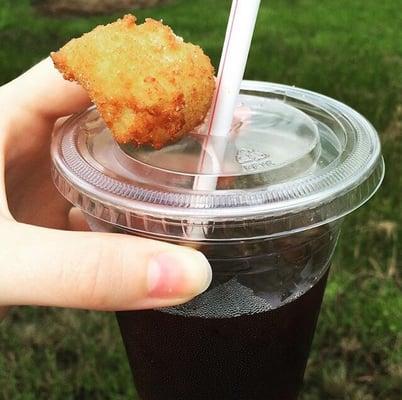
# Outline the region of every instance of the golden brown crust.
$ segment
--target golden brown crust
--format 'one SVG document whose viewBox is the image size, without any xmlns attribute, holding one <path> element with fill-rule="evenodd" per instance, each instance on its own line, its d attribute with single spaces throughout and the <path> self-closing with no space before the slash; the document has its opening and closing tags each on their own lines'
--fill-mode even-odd
<svg viewBox="0 0 402 400">
<path fill-rule="evenodd" d="M 209 58 L 205 55 L 200 47 L 184 42 L 174 34 L 172 30 L 161 22 L 149 18 L 141 25 L 136 25 L 136 18 L 132 15 L 127 15 L 123 18 L 106 26 L 100 26 L 78 39 L 73 39 L 57 52 L 51 54 L 55 66 L 62 72 L 65 79 L 77 81 L 86 89 L 118 143 L 150 144 L 158 149 L 169 142 L 177 140 L 197 126 L 204 120 L 211 103 L 215 86 L 214 71 Z"/>
</svg>

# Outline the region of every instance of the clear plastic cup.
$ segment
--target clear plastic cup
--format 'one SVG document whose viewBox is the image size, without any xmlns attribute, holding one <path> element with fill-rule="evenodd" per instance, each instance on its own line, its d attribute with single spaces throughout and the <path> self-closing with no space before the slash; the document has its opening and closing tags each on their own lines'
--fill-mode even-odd
<svg viewBox="0 0 402 400">
<path fill-rule="evenodd" d="M 55 134 L 52 145 L 53 175 L 56 186 L 65 197 L 84 212 L 93 231 L 120 232 L 162 240 L 198 248 L 206 254 L 213 268 L 213 281 L 208 291 L 185 305 L 155 310 L 119 312 L 117 316 L 138 392 L 143 400 L 219 399 L 276 400 L 296 399 L 300 390 L 331 261 L 343 217 L 365 203 L 377 190 L 383 178 L 384 166 L 377 132 L 367 120 L 349 107 L 330 98 L 301 89 L 271 83 L 244 81 L 230 137 L 207 138 L 201 128 L 179 142 L 160 150 L 117 145 L 94 107 L 67 120 Z M 200 176 L 218 183 L 215 190 L 202 190 L 194 184 Z M 200 156 L 205 158 L 201 172 L 199 165 Z"/>
</svg>

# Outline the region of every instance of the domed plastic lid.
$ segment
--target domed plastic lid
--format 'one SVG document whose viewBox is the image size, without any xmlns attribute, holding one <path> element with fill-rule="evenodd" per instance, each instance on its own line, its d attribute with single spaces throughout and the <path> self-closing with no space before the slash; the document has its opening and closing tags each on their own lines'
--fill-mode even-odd
<svg viewBox="0 0 402 400">
<path fill-rule="evenodd" d="M 120 146 L 116 143 L 94 107 L 67 120 L 55 134 L 52 145 L 53 173 L 55 184 L 63 195 L 89 215 L 127 230 L 149 235 L 174 239 L 200 240 L 200 228 L 203 240 L 218 240 L 245 239 L 276 236 L 302 230 L 341 218 L 367 201 L 379 187 L 383 177 L 384 167 L 377 133 L 367 120 L 349 107 L 330 98 L 304 90 L 277 84 L 245 81 L 240 95 L 231 133 L 228 137 L 208 137 L 202 127 L 176 143 L 159 150 L 128 145 Z"/>
</svg>

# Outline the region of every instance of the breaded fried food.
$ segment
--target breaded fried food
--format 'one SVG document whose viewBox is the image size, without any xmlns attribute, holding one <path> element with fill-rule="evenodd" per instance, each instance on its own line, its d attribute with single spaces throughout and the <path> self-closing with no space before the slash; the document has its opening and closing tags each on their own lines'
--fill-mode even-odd
<svg viewBox="0 0 402 400">
<path fill-rule="evenodd" d="M 90 32 L 77 39 L 73 39 L 57 52 L 51 54 L 54 64 L 63 74 L 66 79 L 76 81 L 85 88 L 118 143 L 150 144 L 155 148 L 160 148 L 166 144 L 177 140 L 201 123 L 204 119 L 210 107 L 215 87 L 214 70 L 210 60 L 198 46 L 185 42 L 174 34 L 171 28 L 156 20 L 148 19 L 141 25 L 136 25 L 136 19 L 132 14 L 105 26 L 99 26 Z"/>
</svg>

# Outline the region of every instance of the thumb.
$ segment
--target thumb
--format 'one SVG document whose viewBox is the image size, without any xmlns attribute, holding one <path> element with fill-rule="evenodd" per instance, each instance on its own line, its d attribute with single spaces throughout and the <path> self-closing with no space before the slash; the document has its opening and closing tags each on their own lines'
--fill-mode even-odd
<svg viewBox="0 0 402 400">
<path fill-rule="evenodd" d="M 0 305 L 41 305 L 101 310 L 129 310 L 161 307 L 185 302 L 202 292 L 209 286 L 211 279 L 211 269 L 206 259 L 200 252 L 187 248 L 141 238 L 125 235 L 85 232 L 70 232 L 47 229 L 11 222 L 4 222 L 1 228 L 1 237 L 5 238 L 2 248 L 6 250 L 0 253 Z"/>
</svg>

